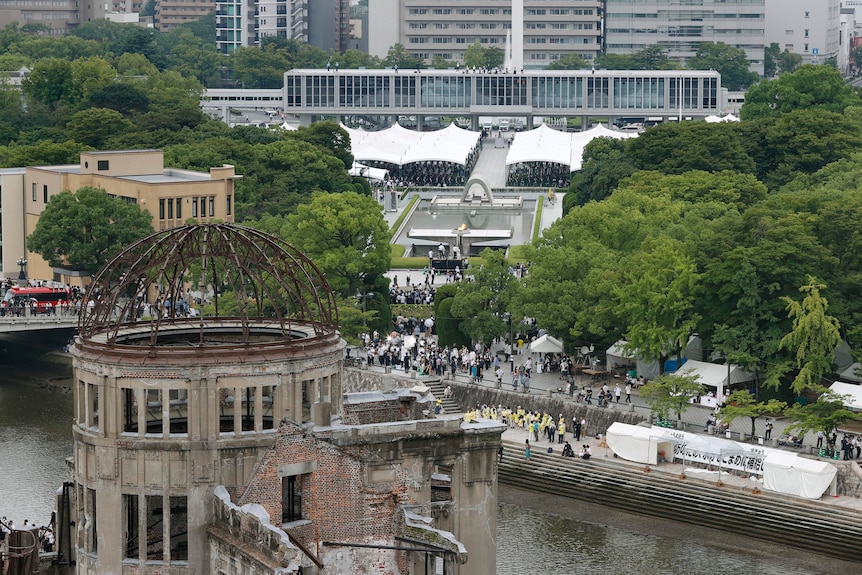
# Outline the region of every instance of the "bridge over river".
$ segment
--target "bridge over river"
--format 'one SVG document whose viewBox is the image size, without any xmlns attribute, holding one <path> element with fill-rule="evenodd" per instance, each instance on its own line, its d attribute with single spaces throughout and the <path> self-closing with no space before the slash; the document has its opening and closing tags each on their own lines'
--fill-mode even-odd
<svg viewBox="0 0 862 575">
<path fill-rule="evenodd" d="M 49 330 L 73 330 L 77 328 L 78 322 L 78 317 L 76 314 L 40 315 L 30 315 L 20 316 L 8 315 L 0 317 L 0 335 L 5 334 L 25 332 L 33 332 Z"/>
</svg>

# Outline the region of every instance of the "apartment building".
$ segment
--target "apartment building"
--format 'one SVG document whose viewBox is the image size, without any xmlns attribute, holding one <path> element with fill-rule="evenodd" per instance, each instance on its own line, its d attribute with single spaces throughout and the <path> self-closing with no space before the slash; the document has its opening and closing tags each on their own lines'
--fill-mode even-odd
<svg viewBox="0 0 862 575">
<path fill-rule="evenodd" d="M 328 51 L 346 51 L 349 38 L 349 0 L 215 0 L 216 18 L 216 45 L 221 52 L 228 53 L 240 47 L 258 45 L 263 37 L 270 36 L 303 41 Z"/>
<path fill-rule="evenodd" d="M 478 43 L 487 48 L 494 47 L 505 50 L 507 36 L 512 35 L 514 50 L 519 48 L 519 31 L 523 37 L 523 68 L 543 68 L 560 57 L 573 53 L 591 61 L 601 50 L 601 28 L 602 0 L 369 0 L 368 52 L 383 59 L 391 46 L 400 43 L 412 54 L 429 62 L 435 57 L 460 63 L 464 63 L 464 54 L 469 46 Z M 515 15 L 513 31 L 513 9 L 522 5 L 522 19 Z M 519 22 L 524 23 L 518 31 Z"/>
<path fill-rule="evenodd" d="M 640 51 L 649 46 L 660 45 L 666 50 L 670 58 L 683 63 L 694 55 L 702 42 L 722 42 L 744 50 L 751 62 L 751 69 L 763 75 L 764 48 L 766 43 L 766 0 L 701 0 L 697 2 L 682 0 L 605 0 L 605 50 L 612 54 L 629 54 Z"/>
<path fill-rule="evenodd" d="M 155 14 L 153 19 L 155 28 L 162 32 L 167 31 L 181 25 L 195 21 L 215 10 L 216 4 L 215 0 L 155 0 Z M 131 3 L 133 0 L 127 0 Z"/>
</svg>

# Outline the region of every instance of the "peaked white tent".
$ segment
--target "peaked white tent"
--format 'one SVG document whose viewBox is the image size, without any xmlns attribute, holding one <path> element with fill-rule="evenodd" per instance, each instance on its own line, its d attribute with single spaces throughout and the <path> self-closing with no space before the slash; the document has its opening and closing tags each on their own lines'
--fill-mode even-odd
<svg viewBox="0 0 862 575">
<path fill-rule="evenodd" d="M 717 364 L 688 359 L 675 373 L 679 375 L 696 375 L 700 383 L 715 390 L 715 397 L 720 401 L 724 398 L 726 389 L 735 384 L 753 381 L 754 376 L 738 366 L 731 364 Z"/>
<path fill-rule="evenodd" d="M 846 407 L 853 411 L 862 411 L 862 385 L 858 384 L 842 382 L 838 381 L 833 383 L 829 388 L 832 392 L 845 397 L 843 402 Z"/>
<path fill-rule="evenodd" d="M 705 118 L 706 123 L 718 123 L 722 121 L 722 117 L 715 115 L 710 115 Z"/>
<path fill-rule="evenodd" d="M 407 129 L 397 124 L 384 130 L 373 132 L 350 128 L 342 124 L 341 126 L 350 136 L 351 152 L 357 161 L 380 161 L 400 166 L 414 162 L 437 161 L 466 165 L 469 155 L 477 147 L 482 133 L 469 131 L 458 127 L 453 123 L 445 129 L 429 132 L 420 132 Z"/>
<path fill-rule="evenodd" d="M 516 134 L 513 140 L 506 159 L 506 165 L 533 162 L 551 162 L 569 166 L 571 171 L 581 170 L 584 149 L 589 142 L 598 137 L 608 137 L 619 139 L 637 137 L 638 133 L 624 132 L 611 130 L 600 124 L 586 131 L 570 133 L 557 130 L 543 124 L 537 128 Z"/>
<path fill-rule="evenodd" d="M 790 453 L 777 451 L 769 453 L 763 465 L 764 488 L 781 493 L 811 499 L 819 499 L 832 483 L 837 473 L 837 468 L 829 462 L 798 457 L 796 453 Z"/>
<path fill-rule="evenodd" d="M 529 346 L 530 353 L 563 353 L 563 343 L 548 334 L 545 334 L 532 341 Z"/>
</svg>

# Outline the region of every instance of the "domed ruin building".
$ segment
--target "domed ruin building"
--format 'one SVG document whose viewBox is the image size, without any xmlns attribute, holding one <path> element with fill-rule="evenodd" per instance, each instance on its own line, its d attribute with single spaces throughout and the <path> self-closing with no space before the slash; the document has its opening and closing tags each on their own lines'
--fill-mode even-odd
<svg viewBox="0 0 862 575">
<path fill-rule="evenodd" d="M 88 291 L 72 353 L 75 379 L 74 450 L 74 502 L 68 512 L 60 511 L 60 524 L 74 522 L 71 550 L 78 574 L 172 575 L 337 574 L 374 572 L 383 575 L 434 573 L 439 562 L 445 573 L 495 574 L 496 525 L 496 454 L 503 426 L 495 423 L 466 424 L 457 417 L 433 418 L 425 394 L 403 390 L 342 395 L 344 340 L 339 336 L 335 299 L 316 265 L 290 245 L 256 230 L 229 224 L 201 224 L 159 232 L 128 247 L 101 270 Z"/>
</svg>

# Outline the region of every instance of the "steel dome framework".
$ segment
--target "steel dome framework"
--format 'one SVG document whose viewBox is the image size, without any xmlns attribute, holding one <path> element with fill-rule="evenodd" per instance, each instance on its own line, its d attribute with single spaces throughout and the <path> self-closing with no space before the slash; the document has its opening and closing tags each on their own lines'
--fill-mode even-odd
<svg viewBox="0 0 862 575">
<path fill-rule="evenodd" d="M 134 243 L 106 264 L 95 276 L 79 318 L 79 335 L 85 339 L 97 336 L 105 345 L 142 346 L 153 348 L 166 344 L 166 335 L 180 333 L 181 344 L 186 347 L 239 346 L 261 343 L 260 334 L 265 332 L 267 341 L 282 345 L 336 334 L 338 322 L 335 299 L 322 273 L 310 259 L 288 243 L 258 230 L 232 224 L 195 224 L 155 233 Z M 179 302 L 186 299 L 189 290 L 199 291 L 209 300 L 197 317 L 187 317 Z M 137 336 L 129 340 L 119 335 L 136 327 Z"/>
</svg>

